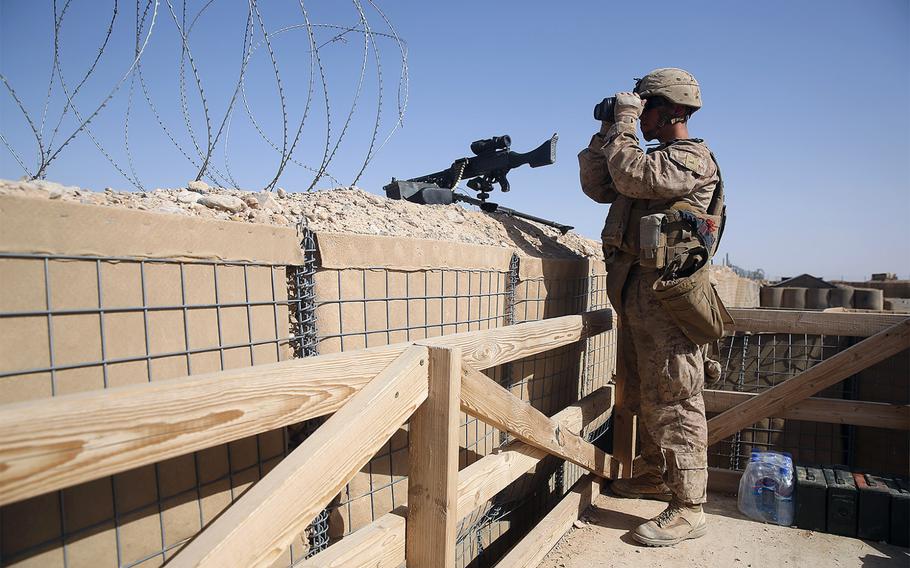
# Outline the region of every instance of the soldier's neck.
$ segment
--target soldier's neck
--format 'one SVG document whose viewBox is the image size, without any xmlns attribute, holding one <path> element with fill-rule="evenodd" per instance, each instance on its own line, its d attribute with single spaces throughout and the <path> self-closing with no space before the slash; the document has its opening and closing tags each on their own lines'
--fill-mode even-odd
<svg viewBox="0 0 910 568">
<path fill-rule="evenodd" d="M 689 138 L 689 135 L 686 123 L 676 123 L 674 124 L 668 124 L 662 127 L 658 132 L 657 138 L 662 144 L 666 144 L 676 140 Z"/>
</svg>

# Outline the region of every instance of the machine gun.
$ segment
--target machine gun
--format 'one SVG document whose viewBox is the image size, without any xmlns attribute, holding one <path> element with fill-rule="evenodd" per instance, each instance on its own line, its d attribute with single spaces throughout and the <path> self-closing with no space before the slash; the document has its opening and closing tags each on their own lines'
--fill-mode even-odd
<svg viewBox="0 0 910 568">
<path fill-rule="evenodd" d="M 448 169 L 407 180 L 393 180 L 383 188 L 390 199 L 401 199 L 420 204 L 451 204 L 455 202 L 465 202 L 476 206 L 488 213 L 497 212 L 529 220 L 556 228 L 563 234 L 567 233 L 572 227 L 527 214 L 487 201 L 496 183 L 504 193 L 511 189 L 506 175 L 512 169 L 528 163 L 532 168 L 554 164 L 558 136 L 554 134 L 549 140 L 530 152 L 518 153 L 510 150 L 511 138 L 507 135 L 474 141 L 470 147 L 475 156 L 458 159 Z M 461 180 L 467 180 L 467 187 L 477 192 L 477 198 L 454 192 L 455 187 Z"/>
</svg>

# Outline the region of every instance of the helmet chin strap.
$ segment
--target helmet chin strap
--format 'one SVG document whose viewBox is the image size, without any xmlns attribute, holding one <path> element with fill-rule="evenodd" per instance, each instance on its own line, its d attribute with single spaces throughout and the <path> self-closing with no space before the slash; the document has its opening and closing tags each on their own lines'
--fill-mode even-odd
<svg viewBox="0 0 910 568">
<path fill-rule="evenodd" d="M 654 128 L 648 132 L 641 131 L 647 140 L 652 140 L 659 139 L 659 133 L 665 126 L 685 122 L 687 117 L 675 117 L 665 110 L 662 107 L 659 111 L 658 119 Z"/>
<path fill-rule="evenodd" d="M 687 118 L 686 116 L 678 117 L 673 116 L 662 107 L 659 111 L 659 118 L 656 126 L 655 131 L 659 130 L 665 126 L 669 124 L 675 124 L 685 122 Z"/>
<path fill-rule="evenodd" d="M 671 117 L 662 111 L 659 114 L 658 120 L 653 129 L 646 133 L 647 132 L 641 131 L 647 140 L 659 139 L 659 133 L 663 128 L 669 124 L 673 124 Z"/>
</svg>

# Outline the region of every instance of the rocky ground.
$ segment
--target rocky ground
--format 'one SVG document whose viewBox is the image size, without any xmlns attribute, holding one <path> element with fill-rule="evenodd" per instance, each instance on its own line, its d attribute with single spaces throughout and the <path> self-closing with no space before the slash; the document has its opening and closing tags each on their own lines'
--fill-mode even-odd
<svg viewBox="0 0 910 568">
<path fill-rule="evenodd" d="M 459 205 L 419 205 L 378 196 L 354 187 L 341 188 L 305 193 L 289 192 L 280 188 L 272 192 L 254 192 L 212 187 L 201 181 L 190 181 L 186 187 L 158 189 L 146 192 L 124 192 L 108 188 L 98 191 L 41 180 L 26 182 L 0 179 L 0 195 L 8 194 L 170 214 L 293 227 L 304 220 L 311 230 L 433 239 L 493 246 L 515 247 L 528 256 L 543 257 L 601 256 L 600 243 L 571 232 L 562 236 L 555 229 L 507 216 L 468 210 Z"/>
</svg>

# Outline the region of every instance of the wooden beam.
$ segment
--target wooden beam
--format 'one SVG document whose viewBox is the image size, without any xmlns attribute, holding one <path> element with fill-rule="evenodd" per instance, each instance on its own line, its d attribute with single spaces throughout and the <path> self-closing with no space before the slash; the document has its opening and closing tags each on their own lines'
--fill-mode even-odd
<svg viewBox="0 0 910 568">
<path fill-rule="evenodd" d="M 901 430 L 910 430 L 910 405 L 823 398 L 808 398 L 772 416 L 777 418 L 872 427 Z M 707 412 L 723 412 L 760 395 L 759 394 L 716 390 L 705 390 L 703 393 Z"/>
<path fill-rule="evenodd" d="M 616 385 L 616 401 L 613 415 L 612 442 L 613 457 L 620 462 L 620 478 L 631 478 L 635 469 L 634 460 L 636 453 L 638 418 L 629 406 L 628 401 L 630 397 L 626 391 L 629 386 L 626 375 L 627 370 L 621 353 L 617 354 L 616 371 L 614 378 Z M 624 332 L 621 321 L 617 330 L 619 343 L 622 345 Z M 632 398 L 638 398 L 637 394 Z"/>
<path fill-rule="evenodd" d="M 832 335 L 862 337 L 872 336 L 905 319 L 906 315 L 878 313 L 833 312 L 730 308 L 729 310 L 735 321 L 729 332 L 777 333 L 787 333 L 817 335 Z"/>
<path fill-rule="evenodd" d="M 345 538 L 299 564 L 296 568 L 346 568 L 359 567 L 382 568 L 398 568 L 405 563 L 405 543 L 407 507 L 401 506 L 377 519 L 370 524 L 357 530 Z"/>
<path fill-rule="evenodd" d="M 394 434 L 427 397 L 427 347 L 411 346 L 263 478 L 253 486 L 175 556 L 170 565 L 176 567 L 270 566 L 319 512 Z"/>
<path fill-rule="evenodd" d="M 495 453 L 484 457 L 463 469 L 459 472 L 459 491 L 458 512 L 459 518 L 463 518 L 482 505 L 541 462 L 549 453 L 519 440 L 513 440 Z M 613 387 L 604 386 L 554 415 L 551 419 L 562 426 L 564 431 L 579 432 L 594 420 L 612 414 L 613 396 Z"/>
<path fill-rule="evenodd" d="M 399 344 L 132 386 L 109 389 L 0 406 L 0 505 L 12 502 L 228 442 L 334 412 L 408 348 L 410 343 Z M 480 370 L 565 345 L 611 328 L 612 311 L 600 310 L 577 316 L 567 316 L 494 329 L 461 333 L 424 340 L 425 345 L 461 347 L 465 361 Z"/>
<path fill-rule="evenodd" d="M 822 390 L 839 382 L 867 367 L 910 347 L 910 317 L 854 345 L 832 357 L 767 390 L 759 395 L 728 410 L 708 421 L 708 442 L 709 446 L 762 419 L 779 413 Z"/>
<path fill-rule="evenodd" d="M 560 458 L 568 460 L 602 477 L 615 478 L 619 471 L 619 462 L 584 440 L 581 436 L 565 428 L 533 407 L 529 402 L 520 399 L 485 375 L 465 365 L 462 370 L 462 410 L 499 429 L 510 432 L 519 439 Z"/>
<path fill-rule="evenodd" d="M 369 566 L 379 568 L 397 568 L 405 562 L 405 521 L 407 507 L 399 507 L 394 511 L 383 516 L 303 563 L 302 568 L 332 568 L 354 566 Z M 514 439 L 495 453 L 484 457 L 459 472 L 458 498 L 458 517 L 463 518 L 522 476 L 548 456 L 546 452 Z M 556 414 L 552 418 L 571 431 L 579 431 L 593 421 L 611 412 L 613 400 L 613 387 L 605 386 Z"/>
<path fill-rule="evenodd" d="M 565 497 L 516 545 L 496 564 L 496 568 L 535 568 L 568 531 L 585 510 L 593 504 L 601 490 L 601 481 L 590 473 L 580 478 Z"/>
<path fill-rule="evenodd" d="M 626 408 L 617 408 L 614 413 L 613 426 L 613 456 L 620 464 L 620 477 L 627 478 L 632 477 L 635 467 L 633 459 L 636 455 L 637 431 L 637 416 Z"/>
<path fill-rule="evenodd" d="M 0 504 L 5 504 L 192 452 L 334 412 L 401 353 L 387 350 L 360 353 L 356 356 L 329 355 L 184 378 L 55 397 L 54 398 L 0 406 Z"/>
<path fill-rule="evenodd" d="M 427 399 L 411 417 L 409 428 L 408 511 L 406 537 L 406 562 L 408 568 L 454 568 L 457 518 L 457 491 L 459 456 L 459 430 L 462 357 L 460 348 L 429 347 L 429 393 Z"/>
</svg>

